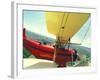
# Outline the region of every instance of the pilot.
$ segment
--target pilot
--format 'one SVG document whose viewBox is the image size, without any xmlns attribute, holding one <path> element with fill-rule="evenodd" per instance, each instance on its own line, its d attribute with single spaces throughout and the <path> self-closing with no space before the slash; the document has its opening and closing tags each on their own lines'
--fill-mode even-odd
<svg viewBox="0 0 100 80">
<path fill-rule="evenodd" d="M 72 49 L 74 50 L 73 59 L 73 61 L 75 61 L 77 60 L 75 59 L 80 60 L 80 58 L 78 54 L 76 49 Z"/>
</svg>

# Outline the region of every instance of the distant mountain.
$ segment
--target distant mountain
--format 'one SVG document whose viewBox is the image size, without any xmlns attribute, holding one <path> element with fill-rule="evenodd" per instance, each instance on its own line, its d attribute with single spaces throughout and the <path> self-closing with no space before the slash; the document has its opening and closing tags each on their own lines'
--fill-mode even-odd
<svg viewBox="0 0 100 80">
<path fill-rule="evenodd" d="M 34 32 L 33 32 L 26 30 L 26 35 L 29 39 L 36 40 L 44 44 L 48 44 L 56 42 L 55 41 L 55 39 L 41 35 Z"/>
<path fill-rule="evenodd" d="M 91 52 L 91 48 L 86 47 L 79 45 L 75 45 L 71 44 L 70 47 L 75 49 L 79 52 L 85 54 L 90 54 Z"/>
</svg>

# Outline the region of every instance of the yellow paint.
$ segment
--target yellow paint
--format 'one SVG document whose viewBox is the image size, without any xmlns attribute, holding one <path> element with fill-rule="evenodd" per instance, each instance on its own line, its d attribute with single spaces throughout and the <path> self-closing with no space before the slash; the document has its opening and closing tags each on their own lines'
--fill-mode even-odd
<svg viewBox="0 0 100 80">
<path fill-rule="evenodd" d="M 61 43 L 67 43 L 67 42 L 69 39 L 70 38 L 78 31 L 87 20 L 90 15 L 89 13 L 81 13 L 69 12 L 63 13 L 65 12 L 45 12 L 46 20 L 47 28 L 49 33 L 56 35 L 56 36 L 58 40 L 58 36 Z"/>
</svg>

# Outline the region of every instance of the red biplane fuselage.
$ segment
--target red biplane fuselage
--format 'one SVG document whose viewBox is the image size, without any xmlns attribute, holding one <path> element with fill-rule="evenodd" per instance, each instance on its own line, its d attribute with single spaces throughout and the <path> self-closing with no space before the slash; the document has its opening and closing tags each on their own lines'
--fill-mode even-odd
<svg viewBox="0 0 100 80">
<path fill-rule="evenodd" d="M 40 44 L 40 42 L 33 40 L 27 38 L 25 32 L 25 28 L 23 31 L 23 47 L 25 47 L 29 52 L 30 50 L 31 54 L 33 54 L 36 58 L 49 60 L 53 61 L 54 59 L 53 60 L 54 56 L 54 50 L 55 50 L 53 46 L 48 45 Z M 58 49 L 60 50 L 56 53 L 55 57 L 55 61 L 58 65 L 67 63 L 68 62 L 76 61 L 76 59 L 74 59 L 72 55 L 76 55 L 74 50 L 72 49 L 68 49 L 62 50 L 64 49 Z"/>
</svg>

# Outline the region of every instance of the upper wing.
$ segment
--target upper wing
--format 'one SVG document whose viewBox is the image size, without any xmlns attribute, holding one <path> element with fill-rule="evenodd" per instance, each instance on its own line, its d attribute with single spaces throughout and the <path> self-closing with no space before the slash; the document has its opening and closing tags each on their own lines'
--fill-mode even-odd
<svg viewBox="0 0 100 80">
<path fill-rule="evenodd" d="M 66 43 L 69 39 L 70 38 L 78 31 L 87 20 L 90 15 L 89 13 L 82 13 L 68 12 L 45 12 L 46 20 L 47 28 L 49 33 L 56 35 L 57 39 L 59 37 L 60 42 L 62 43 Z"/>
</svg>

